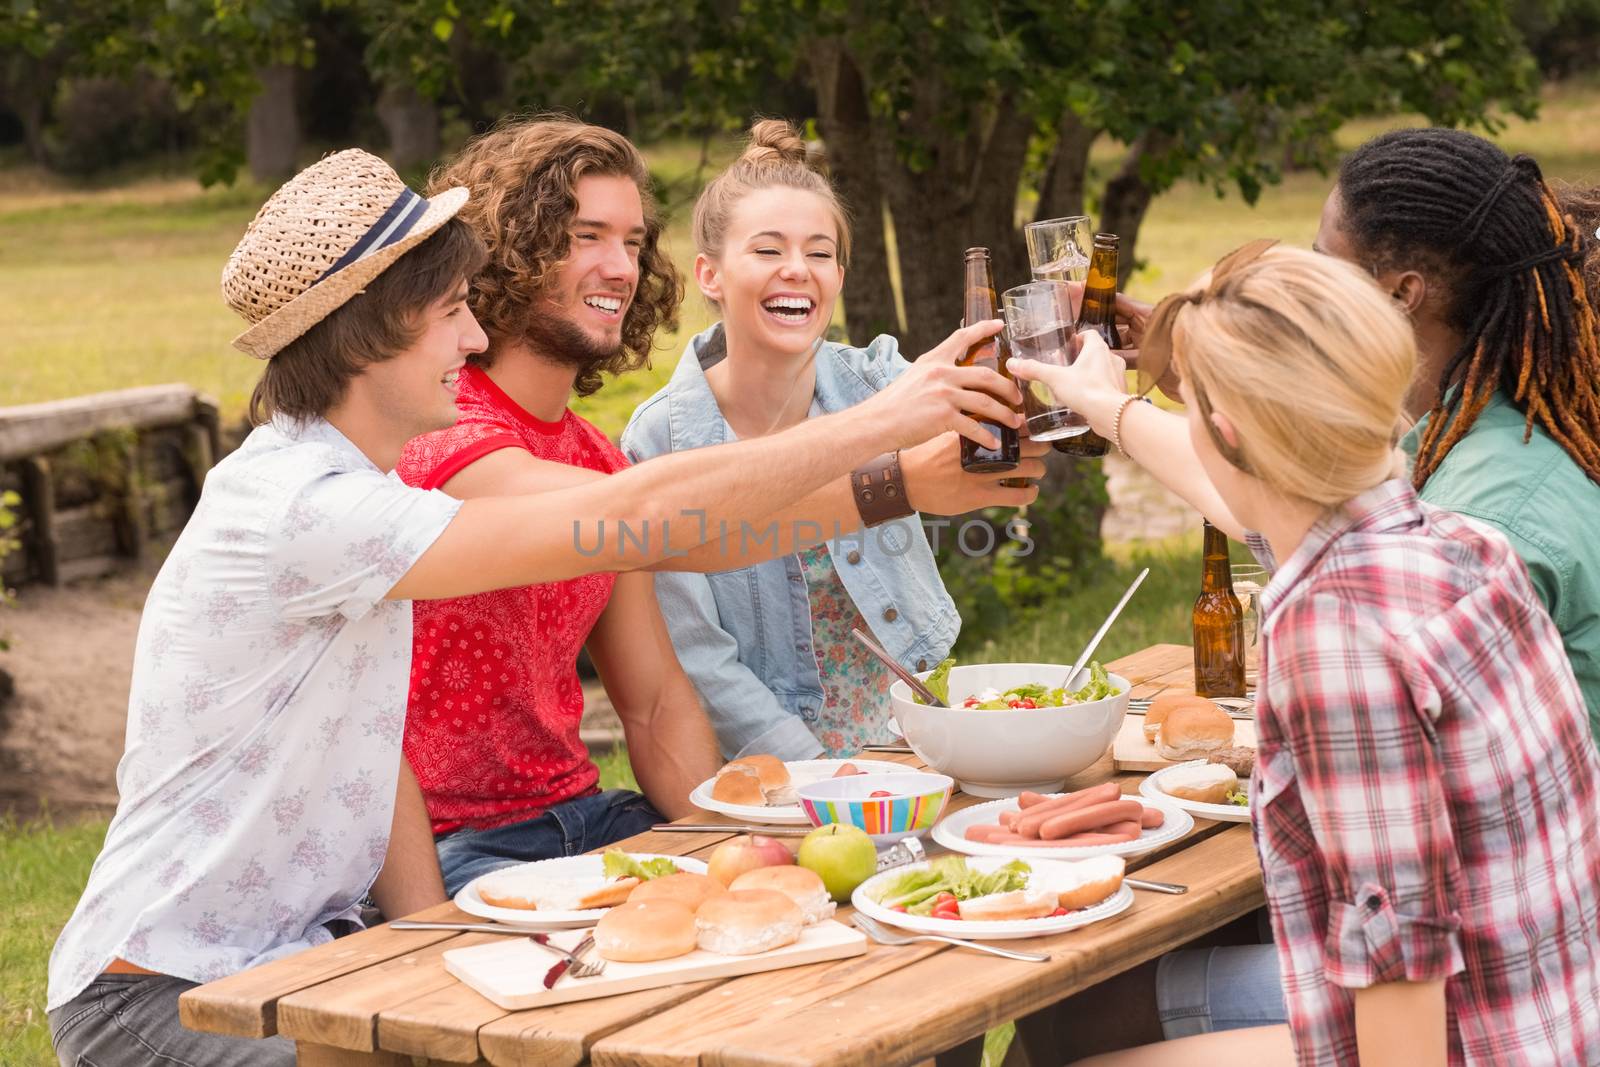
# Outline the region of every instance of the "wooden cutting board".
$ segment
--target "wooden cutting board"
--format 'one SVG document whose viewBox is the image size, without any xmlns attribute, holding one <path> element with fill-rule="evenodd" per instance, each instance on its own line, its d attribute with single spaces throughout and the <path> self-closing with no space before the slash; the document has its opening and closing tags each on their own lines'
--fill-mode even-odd
<svg viewBox="0 0 1600 1067">
<path fill-rule="evenodd" d="M 522 937 L 443 952 L 445 970 L 503 1009 L 514 1011 L 622 994 L 669 985 L 762 972 L 864 954 L 868 945 L 864 934 L 831 919 L 806 927 L 797 943 L 754 955 L 728 956 L 698 950 L 676 958 L 646 963 L 607 962 L 603 974 L 584 978 L 563 977 L 552 990 L 543 987 L 543 978 L 558 958 Z M 552 933 L 551 940 L 570 950 L 587 931 Z"/>
<path fill-rule="evenodd" d="M 1128 714 L 1113 744 L 1113 756 L 1116 768 L 1120 771 L 1157 771 L 1183 761 L 1168 761 L 1160 755 L 1152 742 L 1146 740 L 1143 731 L 1145 716 Z M 1254 721 L 1235 719 L 1233 745 L 1254 747 L 1257 741 Z"/>
</svg>

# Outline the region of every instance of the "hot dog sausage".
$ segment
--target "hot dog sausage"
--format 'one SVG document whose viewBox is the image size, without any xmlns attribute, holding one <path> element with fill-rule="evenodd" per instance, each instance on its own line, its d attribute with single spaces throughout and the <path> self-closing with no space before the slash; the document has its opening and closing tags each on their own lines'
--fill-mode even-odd
<svg viewBox="0 0 1600 1067">
<path fill-rule="evenodd" d="M 1107 803 L 1095 804 L 1056 815 L 1046 820 L 1039 829 L 1039 836 L 1046 840 L 1062 838 L 1077 833 L 1096 830 L 1110 823 L 1131 820 L 1138 822 L 1144 806 L 1135 800 L 1118 800 Z"/>
<path fill-rule="evenodd" d="M 1145 807 L 1138 824 L 1143 828 L 1150 829 L 1160 827 L 1164 822 L 1164 812 L 1158 807 Z"/>
<path fill-rule="evenodd" d="M 1040 836 L 1040 829 L 1048 818 L 1102 803 L 1113 801 L 1122 794 L 1116 782 L 1107 782 L 1062 797 L 1051 798 L 1024 811 L 1015 828 L 1017 832 L 1027 836 Z"/>
</svg>

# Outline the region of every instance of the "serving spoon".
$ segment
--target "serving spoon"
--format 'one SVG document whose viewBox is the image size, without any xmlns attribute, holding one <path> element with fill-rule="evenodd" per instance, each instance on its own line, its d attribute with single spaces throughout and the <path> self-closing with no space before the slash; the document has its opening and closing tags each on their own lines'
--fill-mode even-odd
<svg viewBox="0 0 1600 1067">
<path fill-rule="evenodd" d="M 1070 692 L 1073 688 L 1072 684 L 1084 667 L 1125 606 L 1151 571 L 1146 567 L 1133 581 L 1085 647 L 1065 679 L 1062 687 Z"/>
<path fill-rule="evenodd" d="M 872 638 L 858 629 L 852 628 L 852 634 L 877 658 L 913 691 L 925 704 L 940 708 L 948 708 L 947 704 L 933 693 L 921 680 L 905 669 Z"/>
</svg>

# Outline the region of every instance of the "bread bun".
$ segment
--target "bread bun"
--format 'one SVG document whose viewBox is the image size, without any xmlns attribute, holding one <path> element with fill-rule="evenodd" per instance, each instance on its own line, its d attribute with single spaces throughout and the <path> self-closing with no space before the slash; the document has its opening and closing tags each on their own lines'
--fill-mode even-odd
<svg viewBox="0 0 1600 1067">
<path fill-rule="evenodd" d="M 477 893 L 484 902 L 492 906 L 528 910 L 559 911 L 582 910 L 610 907 L 623 902 L 640 883 L 639 879 L 631 876 L 608 880 L 598 877 L 584 879 L 554 878 L 523 868 L 514 868 L 484 876 L 478 884 Z"/>
<path fill-rule="evenodd" d="M 1058 906 L 1058 895 L 1049 889 L 1040 887 L 987 895 L 958 903 L 958 909 L 961 919 L 973 921 L 995 921 L 1028 919 L 1049 916 Z"/>
<path fill-rule="evenodd" d="M 1200 703 L 1173 708 L 1161 726 L 1155 743 L 1159 754 L 1168 760 L 1186 760 L 1204 757 L 1211 752 L 1231 745 L 1234 733 L 1233 719 L 1209 700 Z"/>
<path fill-rule="evenodd" d="M 765 792 L 762 788 L 759 775 L 753 767 L 729 765 L 718 772 L 711 791 L 713 799 L 730 804 L 757 806 L 765 806 L 767 802 Z"/>
<path fill-rule="evenodd" d="M 628 899 L 630 903 L 648 900 L 672 900 L 683 904 L 693 912 L 708 899 L 726 892 L 722 884 L 706 875 L 685 871 L 680 872 L 646 881 L 633 890 Z"/>
<path fill-rule="evenodd" d="M 694 921 L 699 948 L 725 955 L 750 955 L 791 944 L 799 939 L 805 920 L 803 912 L 787 895 L 773 890 L 756 890 L 731 891 L 707 900 L 695 914 Z"/>
<path fill-rule="evenodd" d="M 837 909 L 820 876 L 810 869 L 796 865 L 777 865 L 750 870 L 736 877 L 729 888 L 734 891 L 747 890 L 773 890 L 788 896 L 801 910 L 808 925 L 830 918 Z"/>
<path fill-rule="evenodd" d="M 1233 770 L 1224 764 L 1208 764 L 1180 767 L 1163 773 L 1159 786 L 1161 790 L 1172 796 L 1195 802 L 1217 804 L 1226 804 L 1228 794 L 1238 791 L 1239 781 Z"/>
<path fill-rule="evenodd" d="M 1209 705 L 1210 701 L 1191 693 L 1164 693 L 1153 700 L 1146 712 L 1143 727 L 1146 740 L 1154 743 L 1160 727 L 1175 708 L 1198 704 Z"/>
<path fill-rule="evenodd" d="M 678 901 L 666 899 L 627 902 L 612 908 L 598 921 L 593 934 L 597 951 L 606 960 L 621 962 L 647 962 L 678 957 L 694 950 L 697 942 L 694 913 L 689 907 Z"/>
<path fill-rule="evenodd" d="M 1045 886 L 1057 893 L 1057 905 L 1070 911 L 1094 906 L 1111 897 L 1121 886 L 1125 871 L 1125 862 L 1120 856 L 1098 856 L 1090 859 L 1065 863 L 1067 871 L 1061 875 L 1053 871 Z"/>
<path fill-rule="evenodd" d="M 728 763 L 718 773 L 720 777 L 736 769 L 754 771 L 758 777 L 766 805 L 784 805 L 798 803 L 798 797 L 792 785 L 789 771 L 785 763 L 776 756 L 764 754 L 757 754 L 739 758 Z"/>
</svg>

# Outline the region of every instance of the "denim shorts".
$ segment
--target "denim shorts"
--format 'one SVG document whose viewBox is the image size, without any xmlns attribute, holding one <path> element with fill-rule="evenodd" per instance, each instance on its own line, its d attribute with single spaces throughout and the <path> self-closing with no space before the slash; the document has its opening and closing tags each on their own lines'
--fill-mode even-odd
<svg viewBox="0 0 1600 1067">
<path fill-rule="evenodd" d="M 653 825 L 667 821 L 640 793 L 624 790 L 609 790 L 560 803 L 531 819 L 485 830 L 463 829 L 439 836 L 436 841 L 446 892 L 452 897 L 472 879 L 495 870 L 520 863 L 582 854 L 649 830 Z"/>
<path fill-rule="evenodd" d="M 1157 971 L 1157 1002 L 1164 1035 L 1168 1040 L 1215 1031 L 1280 1024 L 1287 1022 L 1276 945 L 1266 944 L 1179 950 L 1161 957 Z"/>
<path fill-rule="evenodd" d="M 208 1067 L 225 1064 L 231 1067 L 295 1067 L 295 1044 L 279 1036 L 262 1039 L 243 1038 L 193 1031 L 181 1026 L 178 1014 L 178 997 L 197 983 L 164 975 L 102 974 L 74 999 L 48 1013 L 53 1044 L 62 1067 Z"/>
</svg>

